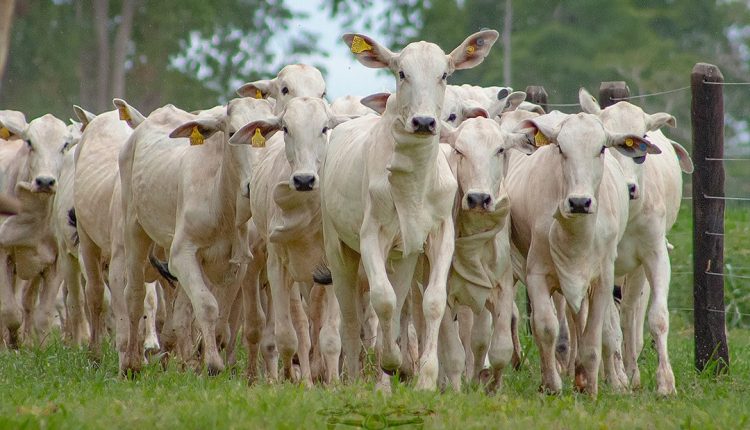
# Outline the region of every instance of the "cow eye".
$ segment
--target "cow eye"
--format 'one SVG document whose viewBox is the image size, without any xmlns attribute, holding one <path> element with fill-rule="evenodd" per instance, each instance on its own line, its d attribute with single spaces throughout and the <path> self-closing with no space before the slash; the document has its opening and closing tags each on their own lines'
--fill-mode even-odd
<svg viewBox="0 0 750 430">
<path fill-rule="evenodd" d="M 325 91 L 324 91 L 321 96 L 321 98 L 325 98 L 327 94 Z"/>
<path fill-rule="evenodd" d="M 399 71 L 399 77 L 402 81 L 403 80 L 405 79 L 405 75 L 403 71 Z"/>
<path fill-rule="evenodd" d="M 288 129 L 285 125 L 283 128 L 283 132 L 286 134 L 288 134 Z"/>
<path fill-rule="evenodd" d="M 502 155 L 504 152 L 504 148 L 500 147 L 502 148 L 500 148 L 496 151 L 496 155 Z"/>
<path fill-rule="evenodd" d="M 326 125 L 324 128 L 323 126 L 322 133 L 322 134 L 326 134 L 328 131 L 329 129 Z"/>
<path fill-rule="evenodd" d="M 34 148 L 32 144 L 31 140 L 25 140 L 25 142 L 27 146 L 30 150 L 33 150 Z"/>
<path fill-rule="evenodd" d="M 289 93 L 289 91 L 288 87 L 283 87 L 281 91 L 283 95 L 285 95 Z"/>
<path fill-rule="evenodd" d="M 447 72 L 444 72 L 441 79 L 444 80 L 446 80 L 448 75 L 447 76 Z"/>
<path fill-rule="evenodd" d="M 604 154 L 606 147 L 607 146 L 602 146 L 600 153 L 600 154 Z"/>
<path fill-rule="evenodd" d="M 456 115 L 455 113 L 451 113 L 447 119 L 447 121 L 452 122 L 456 120 Z"/>
<path fill-rule="evenodd" d="M 235 134 L 235 132 L 231 132 L 228 134 L 229 138 L 232 138 Z"/>
<path fill-rule="evenodd" d="M 463 156 L 463 153 L 457 149 L 455 147 L 454 150 L 458 155 Z"/>
</svg>

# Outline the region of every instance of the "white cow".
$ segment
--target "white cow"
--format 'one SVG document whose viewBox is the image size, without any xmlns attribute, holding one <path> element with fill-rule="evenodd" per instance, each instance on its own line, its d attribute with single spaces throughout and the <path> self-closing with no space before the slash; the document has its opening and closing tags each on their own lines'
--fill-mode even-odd
<svg viewBox="0 0 750 430">
<path fill-rule="evenodd" d="M 389 68 L 397 77 L 397 93 L 390 97 L 382 117 L 368 116 L 347 122 L 332 132 L 322 176 L 322 210 L 326 254 L 341 309 L 346 370 L 350 379 L 359 375 L 360 328 L 357 318 L 357 269 L 361 258 L 370 288 L 370 297 L 383 333 L 381 367 L 388 371 L 396 370 L 401 363 L 401 354 L 396 343 L 402 306 L 409 290 L 418 255 L 424 251 L 431 266 L 422 304 L 426 324 L 424 350 L 421 357 L 417 387 L 424 389 L 435 389 L 438 375 L 437 345 L 439 328 L 446 304 L 446 282 L 453 252 L 454 230 L 451 211 L 457 184 L 438 146 L 439 122 L 447 78 L 454 70 L 470 68 L 481 63 L 498 37 L 494 29 L 474 33 L 448 56 L 437 45 L 426 42 L 410 43 L 399 53 L 393 53 L 367 36 L 347 33 L 343 38 L 362 65 L 373 68 Z"/>
<path fill-rule="evenodd" d="M 247 216 L 238 216 L 239 200 L 244 199 L 242 181 L 249 176 L 252 163 L 250 149 L 246 146 L 228 145 L 229 136 L 250 121 L 271 116 L 271 104 L 265 100 L 245 98 L 231 100 L 226 107 L 221 106 L 193 115 L 169 105 L 154 111 L 134 131 L 120 153 L 119 162 L 122 191 L 127 282 L 126 293 L 130 325 L 127 349 L 120 363 L 121 371 L 139 370 L 142 364 L 142 344 L 138 338 L 139 319 L 143 315 L 144 285 L 144 265 L 152 243 L 167 250 L 169 269 L 177 278 L 190 299 L 203 342 L 203 359 L 209 373 L 215 374 L 223 370 L 224 364 L 218 352 L 216 324 L 221 312 L 229 313 L 250 256 L 245 231 Z M 221 333 L 224 341 L 228 341 L 228 333 Z"/>
<path fill-rule="evenodd" d="M 494 328 L 474 342 L 476 360 L 474 369 L 465 369 L 477 379 L 484 364 L 483 356 L 490 345 L 489 357 L 494 376 L 490 389 L 494 392 L 501 387 L 503 369 L 509 364 L 514 349 L 511 333 L 511 323 L 515 290 L 510 255 L 510 206 L 503 182 L 511 150 L 515 149 L 527 154 L 532 153 L 536 148 L 525 133 L 513 133 L 502 129 L 496 121 L 482 117 L 465 120 L 455 131 L 445 126 L 441 133 L 441 140 L 449 145 L 447 157 L 458 182 L 458 192 L 454 211 L 456 227 L 456 244 L 448 285 L 448 302 L 453 312 L 446 312 L 441 327 L 441 362 L 453 387 L 458 391 L 465 357 L 461 349 L 453 318 L 457 305 L 466 305 L 478 316 L 485 308 L 491 313 Z"/>
<path fill-rule="evenodd" d="M 482 111 L 486 111 L 491 119 L 505 111 L 515 110 L 524 100 L 527 94 L 519 91 L 513 92 L 511 87 L 491 87 L 487 88 L 468 85 L 447 85 L 441 119 L 447 123 L 455 127 L 461 124 L 465 120 L 480 115 Z"/>
<path fill-rule="evenodd" d="M 614 154 L 624 172 L 630 196 L 629 222 L 625 234 L 618 247 L 616 269 L 617 275 L 628 275 L 624 286 L 621 313 L 624 341 L 624 365 L 634 387 L 640 386 L 640 375 L 637 363 L 638 357 L 643 346 L 643 317 L 645 313 L 638 308 L 648 302 L 648 292 L 645 288 L 646 279 L 653 292 L 649 316 L 649 324 L 656 346 L 659 362 L 656 375 L 658 393 L 665 395 L 675 393 L 675 381 L 668 355 L 667 344 L 669 321 L 667 302 L 671 272 L 666 235 L 675 223 L 680 205 L 682 193 L 682 172 L 691 173 L 694 169 L 688 153 L 681 145 L 666 138 L 658 129 L 665 125 L 676 126 L 674 117 L 666 113 L 647 114 L 639 107 L 623 100 L 602 110 L 588 92 L 583 89 L 578 94 L 583 111 L 598 115 L 607 128 L 617 132 L 629 131 L 646 136 L 663 154 L 642 160 L 624 157 L 618 153 Z"/>
<path fill-rule="evenodd" d="M 343 96 L 336 99 L 331 103 L 330 108 L 334 114 L 343 115 L 362 116 L 376 113 L 376 111 L 366 106 L 360 102 L 361 97 L 350 95 Z"/>
<path fill-rule="evenodd" d="M 616 161 L 605 149 L 613 148 L 630 157 L 640 157 L 660 151 L 639 135 L 608 132 L 597 116 L 583 113 L 570 115 L 555 112 L 521 122 L 519 128 L 525 128 L 533 134 L 536 143 L 543 146 L 529 157 L 512 156 L 506 183 L 511 205 L 512 241 L 518 264 L 514 264 L 516 275 L 526 284 L 533 309 L 532 320 L 534 337 L 540 350 L 543 389 L 556 393 L 561 390 L 561 381 L 555 361 L 555 343 L 558 333 L 558 324 L 550 296 L 559 289 L 578 319 L 579 343 L 575 382 L 577 387 L 593 395 L 597 394 L 603 320 L 612 298 L 615 259 L 617 255 L 617 244 L 623 235 L 627 221 L 628 199 L 624 176 Z M 582 302 L 588 294 L 589 300 L 588 312 L 580 312 Z"/>
<path fill-rule="evenodd" d="M 48 114 L 27 123 L 22 113 L 13 111 L 0 111 L 0 133 L 5 137 L 19 137 L 26 143 L 19 146 L 13 160 L 8 163 L 9 171 L 5 181 L 5 192 L 15 195 L 22 203 L 20 212 L 3 220 L 0 226 L 0 265 L 5 266 L 0 269 L 0 319 L 11 346 L 16 348 L 19 338 L 19 329 L 23 322 L 25 334 L 31 334 L 33 326 L 40 339 L 44 339 L 52 323 L 52 315 L 59 285 L 53 266 L 57 254 L 49 216 L 53 196 L 56 190 L 67 134 L 66 126 L 62 121 Z M 23 293 L 23 310 L 15 296 L 16 292 L 24 283 L 13 278 L 13 267 L 17 277 L 28 282 Z M 37 293 L 39 304 L 37 308 Z"/>
<path fill-rule="evenodd" d="M 320 218 L 320 202 L 318 170 L 326 150 L 329 131 L 350 118 L 333 114 L 325 101 L 319 98 L 292 98 L 280 115 L 263 120 L 253 121 L 241 129 L 230 139 L 230 143 L 250 143 L 256 132 L 268 139 L 267 147 L 253 172 L 250 183 L 250 198 L 254 223 L 267 247 L 267 275 L 271 290 L 274 309 L 276 342 L 287 378 L 291 377 L 293 355 L 298 354 L 302 381 L 312 385 L 309 351 L 310 347 L 309 329 L 306 325 L 302 333 L 296 333 L 293 321 L 293 302 L 298 302 L 302 284 L 311 284 L 314 269 L 323 262 L 322 228 Z M 338 362 L 340 350 L 340 341 L 337 327 L 322 327 L 324 331 L 319 338 L 324 352 L 327 383 L 338 378 Z M 335 307 L 327 312 L 338 314 L 333 287 L 327 287 L 324 301 Z"/>
<path fill-rule="evenodd" d="M 260 80 L 245 84 L 237 90 L 237 94 L 243 97 L 258 98 L 269 98 L 275 100 L 274 113 L 278 114 L 282 112 L 288 101 L 295 97 L 313 97 L 324 98 L 326 94 L 326 87 L 321 72 L 313 66 L 302 64 L 294 64 L 283 67 L 274 79 L 266 80 Z"/>
</svg>

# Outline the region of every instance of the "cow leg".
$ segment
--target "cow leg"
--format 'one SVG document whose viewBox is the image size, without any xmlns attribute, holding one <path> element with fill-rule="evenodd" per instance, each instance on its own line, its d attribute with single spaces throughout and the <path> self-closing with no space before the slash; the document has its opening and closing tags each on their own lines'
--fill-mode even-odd
<svg viewBox="0 0 750 430">
<path fill-rule="evenodd" d="M 237 290 L 235 299 L 231 304 L 231 309 L 228 322 L 230 335 L 229 336 L 228 344 L 226 348 L 227 365 L 231 367 L 235 366 L 237 362 L 236 351 L 237 341 L 241 324 L 242 324 L 241 317 L 243 313 L 243 307 L 242 294 L 241 290 Z"/>
<path fill-rule="evenodd" d="M 58 258 L 59 265 L 64 277 L 67 293 L 65 297 L 65 305 L 67 312 L 66 324 L 70 337 L 71 344 L 75 346 L 82 346 L 88 340 L 89 334 L 89 330 L 87 319 L 85 314 L 86 306 L 81 280 L 79 262 L 74 256 L 68 253 L 61 253 Z"/>
<path fill-rule="evenodd" d="M 602 349 L 604 369 L 604 374 L 607 381 L 612 387 L 614 391 L 623 392 L 627 389 L 627 378 L 621 370 L 622 358 L 622 332 L 620 326 L 620 318 L 619 311 L 614 300 L 610 300 L 605 316 L 602 333 Z"/>
<path fill-rule="evenodd" d="M 557 367 L 555 353 L 555 344 L 558 334 L 558 324 L 550 294 L 550 290 L 546 283 L 545 274 L 527 273 L 527 289 L 532 307 L 532 331 L 540 353 L 540 360 L 542 375 L 542 384 L 541 389 L 547 392 L 556 394 L 562 390 L 562 382 Z"/>
<path fill-rule="evenodd" d="M 22 323 L 22 310 L 16 297 L 14 290 L 16 279 L 8 253 L 0 248 L 0 320 L 3 324 L 3 328 L 8 330 L 9 338 L 9 346 L 14 349 L 18 348 L 19 331 Z"/>
<path fill-rule="evenodd" d="M 314 381 L 323 381 L 324 367 L 323 357 L 320 348 L 320 333 L 325 316 L 326 299 L 324 286 L 318 284 L 314 284 L 310 292 L 308 306 L 310 325 L 310 332 L 311 350 L 310 354 L 311 366 L 311 374 Z"/>
<path fill-rule="evenodd" d="M 302 297 L 300 291 L 304 285 L 298 282 L 294 282 L 291 294 L 291 315 L 298 342 L 296 348 L 296 352 L 299 362 L 302 383 L 308 387 L 312 387 L 312 382 L 310 366 L 310 351 L 311 347 L 310 332 L 310 326 L 308 318 L 303 305 Z"/>
<path fill-rule="evenodd" d="M 658 356 L 658 367 L 656 372 L 657 388 L 658 393 L 662 395 L 670 395 L 676 393 L 674 374 L 669 360 L 667 343 L 669 330 L 668 295 L 671 273 L 671 268 L 666 246 L 662 242 L 662 246 L 649 247 L 653 250 L 642 259 L 647 279 L 652 289 L 651 302 L 649 313 L 649 325 L 652 336 L 655 342 Z"/>
<path fill-rule="evenodd" d="M 519 332 L 520 314 L 518 307 L 514 299 L 512 303 L 511 332 L 514 351 L 511 360 L 513 368 L 517 370 L 521 368 L 522 362 L 522 348 L 520 342 Z M 516 289 L 514 284 L 513 291 L 513 297 L 516 297 Z"/>
<path fill-rule="evenodd" d="M 488 351 L 490 346 L 493 329 L 492 327 L 493 317 L 492 313 L 485 308 L 477 315 L 472 314 L 473 321 L 472 328 L 470 335 L 470 346 L 473 351 L 472 355 L 473 359 L 473 368 L 467 368 L 467 377 L 470 370 L 472 373 L 472 379 L 476 381 L 480 381 L 480 375 L 484 369 Z M 462 322 L 459 319 L 459 324 Z"/>
<path fill-rule="evenodd" d="M 128 316 L 128 339 L 125 356 L 120 359 L 120 370 L 125 374 L 129 371 L 136 373 L 140 371 L 144 361 L 143 342 L 140 336 L 139 325 L 144 312 L 145 285 L 144 266 L 146 262 L 150 242 L 147 236 L 140 226 L 133 220 L 127 220 L 125 227 L 126 273 L 127 278 L 124 296 L 127 304 Z M 112 272 L 112 266 L 109 271 Z"/>
<path fill-rule="evenodd" d="M 416 372 L 418 357 L 412 357 L 411 351 L 414 349 L 411 347 L 413 343 L 413 339 L 410 339 L 409 333 L 411 314 L 412 301 L 410 297 L 411 296 L 407 291 L 407 296 L 405 301 L 401 308 L 399 328 L 399 346 L 401 353 L 401 365 L 399 370 L 402 376 L 409 378 L 413 377 Z"/>
<path fill-rule="evenodd" d="M 284 377 L 288 380 L 292 380 L 292 359 L 298 348 L 298 340 L 292 317 L 292 297 L 293 283 L 288 273 L 284 268 L 279 256 L 269 247 L 269 252 L 267 264 L 267 271 L 273 306 L 276 346 L 280 356 L 284 372 Z"/>
<path fill-rule="evenodd" d="M 563 374 L 567 373 L 570 359 L 570 328 L 568 324 L 566 311 L 567 309 L 567 303 L 564 296 L 559 292 L 553 294 L 553 300 L 557 316 L 559 327 L 559 331 L 556 343 L 555 353 L 559 368 Z"/>
<path fill-rule="evenodd" d="M 124 354 L 127 349 L 130 331 L 130 319 L 127 300 L 125 295 L 127 275 L 128 270 L 125 250 L 122 235 L 113 233 L 117 230 L 117 225 L 113 226 L 112 243 L 110 253 L 109 269 L 107 275 L 111 312 L 114 319 L 115 345 L 120 354 Z M 105 330 L 103 316 L 101 316 L 101 330 Z M 105 292 L 102 285 L 102 292 Z M 104 331 L 101 332 L 103 336 Z"/>
<path fill-rule="evenodd" d="M 38 339 L 41 345 L 46 344 L 52 326 L 55 310 L 55 305 L 62 281 L 62 272 L 58 270 L 54 270 L 54 266 L 50 266 L 41 273 L 40 278 L 39 302 L 34 312 L 34 328 Z"/>
<path fill-rule="evenodd" d="M 147 353 L 159 351 L 160 347 L 156 331 L 156 321 L 157 303 L 156 282 L 151 282 L 146 284 L 146 294 L 144 302 L 144 314 L 142 319 L 142 323 L 144 336 L 144 349 Z"/>
<path fill-rule="evenodd" d="M 493 288 L 491 298 L 488 302 L 492 316 L 493 325 L 492 336 L 490 343 L 489 358 L 493 373 L 493 381 L 489 388 L 491 392 L 498 392 L 502 386 L 503 371 L 510 364 L 514 349 L 511 330 L 512 320 L 512 311 L 514 299 L 514 290 L 512 282 L 512 276 L 509 272 L 506 277 L 506 282 L 501 283 L 500 288 Z"/>
<path fill-rule="evenodd" d="M 361 348 L 360 339 L 359 306 L 359 294 L 358 273 L 359 259 L 357 253 L 334 238 L 326 241 L 326 255 L 329 261 L 334 290 L 341 310 L 342 346 L 344 357 L 344 368 L 346 378 L 352 382 L 360 376 L 360 352 Z M 324 230 L 328 232 L 329 228 Z"/>
<path fill-rule="evenodd" d="M 22 331 L 23 337 L 22 342 L 30 346 L 33 345 L 34 339 L 33 334 L 34 330 L 33 317 L 34 309 L 36 305 L 43 280 L 40 275 L 36 275 L 30 280 L 22 280 L 19 285 L 21 294 L 21 301 L 23 313 L 23 318 Z"/>
<path fill-rule="evenodd" d="M 341 353 L 341 339 L 339 331 L 341 321 L 339 305 L 333 288 L 329 286 L 324 287 L 325 306 L 324 307 L 324 316 L 318 340 L 319 344 L 319 351 L 323 358 L 325 366 L 325 383 L 330 384 L 338 381 L 339 358 Z"/>
<path fill-rule="evenodd" d="M 180 287 L 175 294 L 171 316 L 166 323 L 163 332 L 163 347 L 166 352 L 171 352 L 176 356 L 179 363 L 184 366 L 192 360 L 194 347 L 191 334 L 192 330 L 192 306 L 184 288 Z"/>
<path fill-rule="evenodd" d="M 417 388 L 435 390 L 438 371 L 437 344 L 440 324 L 445 310 L 447 295 L 446 287 L 448 274 L 451 266 L 454 248 L 454 228 L 452 219 L 442 222 L 438 229 L 429 235 L 426 252 L 430 267 L 428 283 L 424 291 L 422 307 L 425 322 L 424 351 L 420 359 L 420 371 L 417 383 Z"/>
<path fill-rule="evenodd" d="M 465 362 L 464 366 L 467 380 L 472 377 L 475 366 L 475 348 L 473 335 L 475 328 L 474 324 L 475 320 L 473 312 L 469 307 L 462 305 L 456 305 L 456 317 L 458 325 L 458 333 L 465 354 L 464 361 Z M 477 345 L 477 347 L 481 347 L 481 345 Z M 469 372 L 472 372 L 471 376 Z"/>
<path fill-rule="evenodd" d="M 363 289 L 361 302 L 364 308 L 362 314 L 363 323 L 362 321 L 363 329 L 363 341 L 366 351 L 375 348 L 379 323 L 376 314 L 369 297 L 369 287 L 364 280 L 364 284 L 367 288 Z"/>
<path fill-rule="evenodd" d="M 90 327 L 90 339 L 89 348 L 91 356 L 97 361 L 101 359 L 101 347 L 105 332 L 105 316 L 103 307 L 105 286 L 102 272 L 101 259 L 101 255 L 99 249 L 90 238 L 84 228 L 78 227 L 79 241 L 79 250 L 86 280 L 85 293 L 88 312 L 88 319 Z M 124 356 L 125 350 L 119 348 L 123 345 L 118 345 L 118 351 L 120 355 L 121 363 Z"/>
<path fill-rule="evenodd" d="M 218 302 L 206 284 L 203 275 L 199 260 L 197 256 L 198 247 L 178 234 L 173 241 L 170 251 L 169 267 L 174 269 L 173 272 L 180 281 L 180 285 L 184 288 L 192 304 L 194 314 L 202 337 L 203 355 L 203 360 L 209 374 L 216 375 L 224 370 L 224 363 L 218 352 L 216 341 L 216 326 L 219 315 Z M 131 318 L 133 313 L 131 309 Z"/>
<path fill-rule="evenodd" d="M 459 334 L 457 324 L 454 320 L 455 315 L 450 308 L 446 308 L 441 321 L 439 336 L 438 350 L 440 362 L 440 371 L 443 372 L 453 390 L 459 392 L 461 388 L 461 377 L 464 370 L 466 355 L 463 348 Z"/>
<path fill-rule="evenodd" d="M 254 383 L 258 377 L 258 357 L 263 329 L 266 323 L 266 316 L 261 303 L 259 279 L 261 269 L 254 260 L 249 267 L 243 284 L 242 291 L 244 306 L 244 327 L 243 329 L 248 351 L 246 374 L 249 383 Z"/>
<path fill-rule="evenodd" d="M 598 391 L 598 376 L 601 359 L 602 343 L 602 329 L 609 307 L 612 302 L 612 297 L 614 281 L 613 265 L 604 262 L 602 272 L 599 279 L 592 283 L 588 313 L 585 324 L 579 320 L 579 327 L 584 327 L 580 337 L 575 379 L 577 388 L 595 397 Z"/>
</svg>

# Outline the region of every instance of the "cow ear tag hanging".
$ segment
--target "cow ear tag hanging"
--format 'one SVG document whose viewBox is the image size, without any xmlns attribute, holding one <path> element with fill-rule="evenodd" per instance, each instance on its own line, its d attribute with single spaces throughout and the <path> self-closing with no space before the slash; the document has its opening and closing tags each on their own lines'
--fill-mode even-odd
<svg viewBox="0 0 750 430">
<path fill-rule="evenodd" d="M 254 147 L 265 147 L 266 140 L 262 134 L 260 130 L 260 128 L 256 128 L 255 132 L 252 138 L 251 139 L 251 145 Z"/>
<path fill-rule="evenodd" d="M 374 48 L 366 42 L 361 36 L 355 35 L 353 38 L 351 46 L 351 52 L 355 54 L 361 53 L 365 51 L 370 51 Z"/>
<path fill-rule="evenodd" d="M 198 126 L 194 126 L 190 135 L 190 143 L 192 146 L 201 145 L 204 143 L 204 137 L 198 128 Z"/>
</svg>

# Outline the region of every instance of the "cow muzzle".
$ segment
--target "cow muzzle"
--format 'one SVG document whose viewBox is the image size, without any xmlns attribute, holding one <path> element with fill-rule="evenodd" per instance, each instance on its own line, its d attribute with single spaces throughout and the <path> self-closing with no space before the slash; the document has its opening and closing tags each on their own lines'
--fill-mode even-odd
<svg viewBox="0 0 750 430">
<path fill-rule="evenodd" d="M 493 208 L 493 199 L 491 195 L 486 193 L 477 193 L 473 192 L 471 193 L 467 193 L 465 197 L 465 208 L 470 210 L 481 211 L 491 211 Z"/>
<path fill-rule="evenodd" d="M 594 202 L 591 197 L 581 196 L 570 196 L 565 200 L 566 212 L 569 214 L 589 214 L 593 213 L 594 209 Z"/>
<path fill-rule="evenodd" d="M 413 133 L 418 134 L 422 134 L 435 135 L 437 131 L 437 123 L 435 118 L 430 116 L 413 116 L 410 122 Z"/>
<path fill-rule="evenodd" d="M 312 191 L 317 184 L 316 177 L 310 174 L 295 174 L 292 178 L 292 182 L 293 186 L 296 191 Z"/>
<path fill-rule="evenodd" d="M 49 176 L 37 176 L 33 182 L 32 188 L 32 192 L 39 193 L 54 193 L 56 190 L 56 178 Z"/>
</svg>

